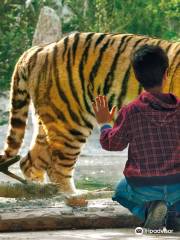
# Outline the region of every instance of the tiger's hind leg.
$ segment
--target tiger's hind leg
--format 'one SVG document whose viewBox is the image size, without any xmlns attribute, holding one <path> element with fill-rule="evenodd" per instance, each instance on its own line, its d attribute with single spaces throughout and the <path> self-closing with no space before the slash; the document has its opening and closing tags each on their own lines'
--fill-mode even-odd
<svg viewBox="0 0 180 240">
<path fill-rule="evenodd" d="M 68 123 L 64 124 L 62 120 L 55 118 L 48 113 L 46 114 L 42 114 L 40 117 L 41 120 L 47 133 L 47 139 L 49 147 L 51 154 L 51 163 L 47 171 L 48 176 L 50 181 L 58 185 L 60 192 L 71 193 L 75 193 L 76 191 L 74 180 L 73 176 L 76 162 L 80 153 L 81 146 L 86 142 L 86 138 L 90 135 L 90 130 L 85 127 L 78 127 L 74 126 L 74 128 Z M 46 112 L 42 110 L 41 112 Z M 48 112 L 48 110 L 45 111 Z"/>
<path fill-rule="evenodd" d="M 40 182 L 44 182 L 44 175 L 46 170 L 50 163 L 51 159 L 51 157 L 48 144 L 46 140 L 46 135 L 41 123 L 39 123 L 39 124 L 36 137 L 32 142 L 31 146 L 32 146 L 27 155 L 21 159 L 20 166 L 21 169 L 24 175 L 28 180 Z"/>
<path fill-rule="evenodd" d="M 77 160 L 79 152 L 80 149 L 79 148 L 77 155 L 76 153 L 69 154 L 61 148 L 62 149 L 53 149 L 52 152 L 52 162 L 47 171 L 48 176 L 51 182 L 57 184 L 60 192 L 69 193 L 76 193 L 76 189 L 73 176 L 75 167 L 75 164 Z"/>
<path fill-rule="evenodd" d="M 71 144 L 68 143 L 63 140 L 61 136 L 56 136 L 58 137 L 51 138 L 50 142 L 51 152 L 51 157 L 52 161 L 47 170 L 47 174 L 51 182 L 55 183 L 58 185 L 59 189 L 60 192 L 71 193 L 75 193 L 76 189 L 73 176 L 76 162 L 78 158 L 79 152 L 80 154 L 80 147 L 78 146 L 76 147 L 74 143 L 75 141 L 71 140 Z"/>
</svg>

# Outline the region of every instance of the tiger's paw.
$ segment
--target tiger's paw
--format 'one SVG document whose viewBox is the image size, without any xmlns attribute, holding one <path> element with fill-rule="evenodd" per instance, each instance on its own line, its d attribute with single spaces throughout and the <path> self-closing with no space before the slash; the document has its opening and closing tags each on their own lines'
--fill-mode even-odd
<svg viewBox="0 0 180 240">
<path fill-rule="evenodd" d="M 57 185 L 59 193 L 66 194 L 64 195 L 69 194 L 76 194 L 77 192 L 74 182 L 74 181 L 73 177 L 66 177 L 62 176 L 56 172 L 48 169 L 47 174 L 50 182 L 51 182 Z"/>
<path fill-rule="evenodd" d="M 28 180 L 32 182 L 41 183 L 45 182 L 44 181 L 44 171 L 37 169 L 33 167 L 30 167 L 27 171 L 26 169 L 26 173 L 23 172 L 24 177 Z"/>
</svg>

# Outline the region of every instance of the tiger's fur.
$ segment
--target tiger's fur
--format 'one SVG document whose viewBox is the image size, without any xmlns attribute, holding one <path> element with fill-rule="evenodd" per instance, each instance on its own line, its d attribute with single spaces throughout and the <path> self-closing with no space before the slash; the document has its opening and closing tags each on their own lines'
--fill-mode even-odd
<svg viewBox="0 0 180 240">
<path fill-rule="evenodd" d="M 97 95 L 106 95 L 108 99 L 109 107 L 115 104 L 120 108 L 123 103 L 127 103 L 133 99 L 143 90 L 135 79 L 133 71 L 130 62 L 130 56 L 133 50 L 137 47 L 144 44 L 152 44 L 161 46 L 168 55 L 170 64 L 168 81 L 164 87 L 164 92 L 171 92 L 180 97 L 180 87 L 179 83 L 180 73 L 180 43 L 167 41 L 149 37 L 130 34 L 85 33 L 75 33 L 63 38 L 57 42 L 42 46 L 35 46 L 28 50 L 22 55 L 17 63 L 12 77 L 11 98 L 12 103 L 9 126 L 9 131 L 5 148 L 5 153 L 7 157 L 13 156 L 17 154 L 21 145 L 24 134 L 30 100 L 32 100 L 39 123 L 39 128 L 36 139 L 32 144 L 27 156 L 21 159 L 20 166 L 22 171 L 26 177 L 32 180 L 43 181 L 45 170 L 51 181 L 58 184 L 61 191 L 68 192 L 74 192 L 75 188 L 73 177 L 74 168 L 82 146 L 86 141 L 96 123 L 95 116 L 93 112 L 91 104 Z"/>
</svg>

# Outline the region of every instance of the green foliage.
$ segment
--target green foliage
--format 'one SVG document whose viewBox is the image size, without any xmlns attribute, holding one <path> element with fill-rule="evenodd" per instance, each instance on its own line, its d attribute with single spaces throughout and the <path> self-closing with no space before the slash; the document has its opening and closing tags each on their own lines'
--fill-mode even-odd
<svg viewBox="0 0 180 240">
<path fill-rule="evenodd" d="M 30 10 L 25 8 L 25 4 L 22 4 L 21 1 L 5 0 L 0 1 L 0 23 L 1 21 L 0 28 L 0 85 L 1 89 L 9 87 L 9 84 L 13 69 L 16 62 L 21 53 L 31 45 L 31 41 L 34 29 L 35 22 L 33 20 L 35 13 Z"/>
<path fill-rule="evenodd" d="M 180 30 L 179 26 L 180 18 L 180 0 L 115 0 L 62 0 L 62 6 L 68 6 L 72 14 L 69 20 L 62 18 L 62 27 L 63 33 L 67 33 L 75 31 L 109 32 L 134 33 L 154 36 L 165 39 L 176 40 L 180 39 Z M 57 11 L 58 0 L 1 0 L 0 3 L 0 90 L 9 88 L 10 79 L 16 62 L 19 57 L 25 50 L 31 46 L 32 38 L 38 18 L 41 7 L 45 5 L 52 7 Z"/>
<path fill-rule="evenodd" d="M 0 3 L 0 90 L 9 89 L 9 86 L 13 70 L 17 60 L 22 53 L 31 46 L 32 39 L 35 28 L 37 21 L 40 9 L 43 5 L 44 1 L 32 0 L 30 5 L 27 9 L 26 5 L 26 1 L 16 0 L 1 0 Z"/>
<path fill-rule="evenodd" d="M 79 189 L 94 190 L 98 189 L 107 188 L 110 190 L 113 190 L 114 185 L 113 187 L 111 184 L 105 183 L 101 181 L 97 181 L 97 179 L 89 178 L 84 178 L 79 180 L 76 183 L 76 187 Z"/>
<path fill-rule="evenodd" d="M 74 14 L 72 21 L 62 25 L 65 32 L 78 30 L 79 31 L 110 32 L 133 33 L 154 36 L 166 39 L 176 39 L 180 38 L 180 31 L 178 27 L 180 20 L 180 0 L 145 0 L 147 1 L 139 0 L 73 0 L 64 0 L 64 4 L 68 5 Z"/>
</svg>

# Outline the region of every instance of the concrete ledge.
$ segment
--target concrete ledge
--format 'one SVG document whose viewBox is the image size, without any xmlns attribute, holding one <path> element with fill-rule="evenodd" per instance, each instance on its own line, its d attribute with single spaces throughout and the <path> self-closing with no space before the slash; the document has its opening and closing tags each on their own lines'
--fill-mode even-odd
<svg viewBox="0 0 180 240">
<path fill-rule="evenodd" d="M 0 213 L 0 232 L 21 231 L 53 230 L 74 229 L 86 229 L 109 228 L 128 228 L 137 226 L 141 226 L 142 222 L 133 216 L 129 211 L 110 199 L 97 199 L 95 200 L 89 200 L 87 207 L 78 207 L 74 208 L 72 207 L 66 206 L 63 202 L 59 203 L 57 207 L 44 208 L 28 209 L 18 209 L 5 211 L 2 213 Z"/>
</svg>

